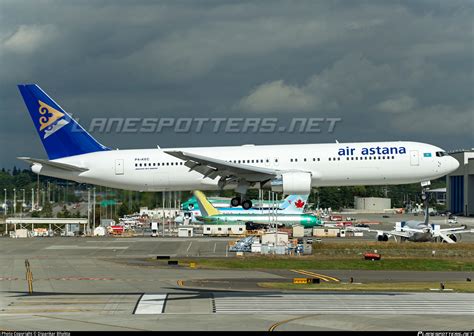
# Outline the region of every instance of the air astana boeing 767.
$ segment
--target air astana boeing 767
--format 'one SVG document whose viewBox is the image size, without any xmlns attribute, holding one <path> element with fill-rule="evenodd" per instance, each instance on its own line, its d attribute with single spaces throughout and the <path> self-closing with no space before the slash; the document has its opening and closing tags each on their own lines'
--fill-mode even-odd
<svg viewBox="0 0 474 336">
<path fill-rule="evenodd" d="M 460 163 L 441 148 L 425 143 L 403 141 L 317 144 L 266 145 L 248 145 L 236 146 L 138 149 L 113 150 L 99 143 L 36 84 L 25 84 L 19 88 L 47 154 L 49 160 L 26 157 L 19 158 L 30 163 L 33 172 L 43 175 L 115 188 L 142 191 L 177 191 L 235 189 L 237 196 L 230 201 L 233 206 L 242 205 L 246 210 L 252 206 L 251 201 L 244 196 L 249 188 L 258 188 L 290 194 L 309 194 L 312 187 L 329 186 L 373 185 L 401 184 L 427 181 L 441 177 L 457 169 Z"/>
</svg>

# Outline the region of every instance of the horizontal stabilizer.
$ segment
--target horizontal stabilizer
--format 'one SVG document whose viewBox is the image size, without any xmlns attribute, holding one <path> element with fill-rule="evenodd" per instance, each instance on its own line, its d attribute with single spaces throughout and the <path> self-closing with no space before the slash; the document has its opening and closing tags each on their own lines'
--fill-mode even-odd
<svg viewBox="0 0 474 336">
<path fill-rule="evenodd" d="M 18 157 L 18 159 L 25 161 L 31 164 L 39 164 L 45 167 L 49 167 L 53 168 L 58 169 L 69 171 L 84 172 L 89 170 L 88 168 L 80 167 L 64 163 L 63 163 L 52 161 L 42 159 L 38 159 L 27 157 Z"/>
</svg>

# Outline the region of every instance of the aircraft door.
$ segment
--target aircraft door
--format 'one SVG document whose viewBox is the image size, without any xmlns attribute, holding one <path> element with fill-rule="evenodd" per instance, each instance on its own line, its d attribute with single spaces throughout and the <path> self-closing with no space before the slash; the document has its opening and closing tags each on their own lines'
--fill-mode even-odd
<svg viewBox="0 0 474 336">
<path fill-rule="evenodd" d="M 116 159 L 115 162 L 115 174 L 118 175 L 123 175 L 124 173 L 124 160 L 122 159 Z"/>
<path fill-rule="evenodd" d="M 410 162 L 412 166 L 418 166 L 419 164 L 419 151 L 417 150 L 414 150 L 410 151 Z"/>
</svg>

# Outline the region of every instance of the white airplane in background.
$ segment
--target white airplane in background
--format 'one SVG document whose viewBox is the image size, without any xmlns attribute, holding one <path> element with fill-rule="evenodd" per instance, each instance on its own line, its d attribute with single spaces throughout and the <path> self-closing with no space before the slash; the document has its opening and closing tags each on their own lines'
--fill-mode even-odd
<svg viewBox="0 0 474 336">
<path fill-rule="evenodd" d="M 329 186 L 373 185 L 401 184 L 427 181 L 441 177 L 457 169 L 459 162 L 437 146 L 422 143 L 401 141 L 391 142 L 272 145 L 250 145 L 219 147 L 162 148 L 146 149 L 112 150 L 100 144 L 43 91 L 35 84 L 18 85 L 48 156 L 49 160 L 26 157 L 19 158 L 32 164 L 32 171 L 39 174 L 63 179 L 121 189 L 143 191 L 179 191 L 233 189 L 240 195 L 232 198 L 231 205 L 248 209 L 252 207 L 251 201 L 244 197 L 249 188 L 260 188 L 288 194 L 309 194 L 312 187 Z"/>
<path fill-rule="evenodd" d="M 460 240 L 460 234 L 465 233 L 474 233 L 474 229 L 467 229 L 466 225 L 454 228 L 441 228 L 439 224 L 429 223 L 429 203 L 428 196 L 423 192 L 422 197 L 425 209 L 425 216 L 424 221 L 418 221 L 412 220 L 408 221 L 396 222 L 393 230 L 382 230 L 354 227 L 348 228 L 348 230 L 355 231 L 359 231 L 376 232 L 377 241 L 388 241 L 390 237 L 393 237 L 396 242 L 398 237 L 401 243 L 406 240 L 414 242 L 431 242 L 442 241 L 448 243 L 455 243 Z"/>
<path fill-rule="evenodd" d="M 460 234 L 465 233 L 474 233 L 474 229 L 467 229 L 466 225 L 454 228 L 441 228 L 439 224 L 430 224 L 426 222 L 414 221 L 408 221 L 404 222 L 396 222 L 394 230 L 376 230 L 360 228 L 354 228 L 348 229 L 354 231 L 361 231 L 376 232 L 378 241 L 388 241 L 390 237 L 393 237 L 396 242 L 397 238 L 401 241 L 407 240 L 414 242 L 430 242 L 440 240 L 447 243 L 455 243 L 460 240 Z"/>
</svg>

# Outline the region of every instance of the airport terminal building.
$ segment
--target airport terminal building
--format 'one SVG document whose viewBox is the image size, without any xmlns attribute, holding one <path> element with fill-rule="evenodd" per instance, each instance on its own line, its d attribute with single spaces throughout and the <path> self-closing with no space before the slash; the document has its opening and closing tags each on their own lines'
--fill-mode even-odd
<svg viewBox="0 0 474 336">
<path fill-rule="evenodd" d="M 474 216 L 474 149 L 465 151 L 451 152 L 450 155 L 457 159 L 460 164 L 459 168 L 455 171 L 447 175 L 447 209 L 454 214 L 461 214 L 465 216 Z"/>
</svg>

